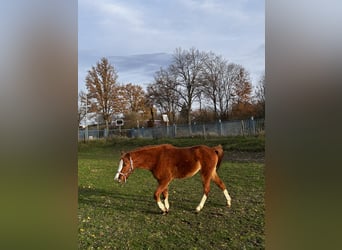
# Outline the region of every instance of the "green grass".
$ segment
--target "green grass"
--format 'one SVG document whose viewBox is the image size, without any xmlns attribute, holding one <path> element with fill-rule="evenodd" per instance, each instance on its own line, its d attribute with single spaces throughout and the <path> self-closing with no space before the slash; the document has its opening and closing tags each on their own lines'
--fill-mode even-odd
<svg viewBox="0 0 342 250">
<path fill-rule="evenodd" d="M 125 138 L 109 140 L 99 140 L 89 141 L 86 143 L 80 143 L 78 148 L 84 152 L 88 148 L 94 150 L 94 145 L 98 148 L 131 149 L 137 147 L 149 145 L 154 144 L 160 144 L 169 143 L 181 147 L 191 146 L 201 144 L 205 144 L 209 146 L 215 146 L 219 144 L 223 146 L 224 150 L 242 151 L 253 152 L 260 152 L 265 150 L 265 136 L 250 136 L 246 137 L 240 136 L 235 136 L 233 137 L 217 137 L 209 138 L 205 139 L 200 137 L 188 138 L 175 138 L 153 139 L 146 139 L 142 138 L 134 139 L 129 139 Z"/>
<path fill-rule="evenodd" d="M 202 184 L 198 174 L 189 179 L 175 180 L 170 184 L 170 211 L 168 215 L 161 215 L 160 211 L 153 198 L 153 192 L 158 184 L 150 172 L 138 169 L 131 175 L 126 184 L 122 185 L 113 181 L 117 168 L 120 153 L 120 149 L 130 149 L 148 144 L 160 144 L 168 141 L 120 140 L 121 141 L 93 142 L 79 145 L 79 208 L 78 212 L 79 232 L 79 249 L 263 249 L 265 244 L 264 225 L 264 215 L 265 211 L 264 198 L 264 165 L 255 163 L 235 163 L 223 162 L 218 172 L 221 178 L 225 183 L 232 198 L 232 207 L 227 209 L 224 196 L 220 189 L 212 182 L 209 197 L 202 211 L 198 214 L 194 211 L 202 196 Z M 170 141 L 173 145 L 183 146 L 201 144 L 196 140 L 183 139 L 176 142 Z M 236 141 L 236 147 L 243 147 L 244 142 L 238 143 L 239 139 L 230 139 Z M 217 141 L 207 141 L 207 145 L 216 145 Z M 228 142 L 222 139 L 221 144 L 228 146 Z"/>
</svg>

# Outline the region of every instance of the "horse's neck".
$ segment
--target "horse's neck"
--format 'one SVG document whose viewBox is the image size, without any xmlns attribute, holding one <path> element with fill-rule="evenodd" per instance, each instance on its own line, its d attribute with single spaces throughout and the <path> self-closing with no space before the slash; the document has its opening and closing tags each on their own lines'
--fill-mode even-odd
<svg viewBox="0 0 342 250">
<path fill-rule="evenodd" d="M 136 151 L 134 151 L 130 153 L 131 155 L 131 157 L 134 168 L 138 168 L 150 170 L 153 168 L 154 164 L 154 162 L 152 158 L 148 157 L 148 161 L 146 158 L 146 156 L 149 154 L 144 154 L 144 152 Z"/>
</svg>

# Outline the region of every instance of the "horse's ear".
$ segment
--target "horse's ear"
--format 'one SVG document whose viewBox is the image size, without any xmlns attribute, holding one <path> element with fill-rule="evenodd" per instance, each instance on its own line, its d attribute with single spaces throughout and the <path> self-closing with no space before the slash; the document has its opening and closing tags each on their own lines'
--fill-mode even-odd
<svg viewBox="0 0 342 250">
<path fill-rule="evenodd" d="M 121 158 L 126 152 L 125 151 L 121 151 Z"/>
</svg>

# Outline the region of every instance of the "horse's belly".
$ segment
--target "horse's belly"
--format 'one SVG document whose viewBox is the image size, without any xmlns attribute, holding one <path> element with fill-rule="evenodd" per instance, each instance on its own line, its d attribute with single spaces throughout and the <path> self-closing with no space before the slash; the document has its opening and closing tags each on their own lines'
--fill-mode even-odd
<svg viewBox="0 0 342 250">
<path fill-rule="evenodd" d="M 182 165 L 179 169 L 177 178 L 186 178 L 194 176 L 201 168 L 201 165 L 198 161 L 196 164 L 191 166 L 192 165 Z"/>
</svg>

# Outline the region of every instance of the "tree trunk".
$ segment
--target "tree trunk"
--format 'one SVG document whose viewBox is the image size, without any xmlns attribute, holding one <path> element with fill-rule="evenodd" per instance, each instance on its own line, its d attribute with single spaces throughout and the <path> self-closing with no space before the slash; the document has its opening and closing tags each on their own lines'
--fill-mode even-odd
<svg viewBox="0 0 342 250">
<path fill-rule="evenodd" d="M 105 123 L 106 121 L 106 132 L 107 130 L 106 135 L 106 139 L 108 137 L 109 131 L 108 119 L 106 119 Z"/>
<path fill-rule="evenodd" d="M 189 136 L 193 135 L 192 134 L 191 123 L 191 107 L 189 104 L 187 108 L 188 110 L 187 109 L 187 114 L 188 118 L 187 116 L 189 131 Z"/>
</svg>

